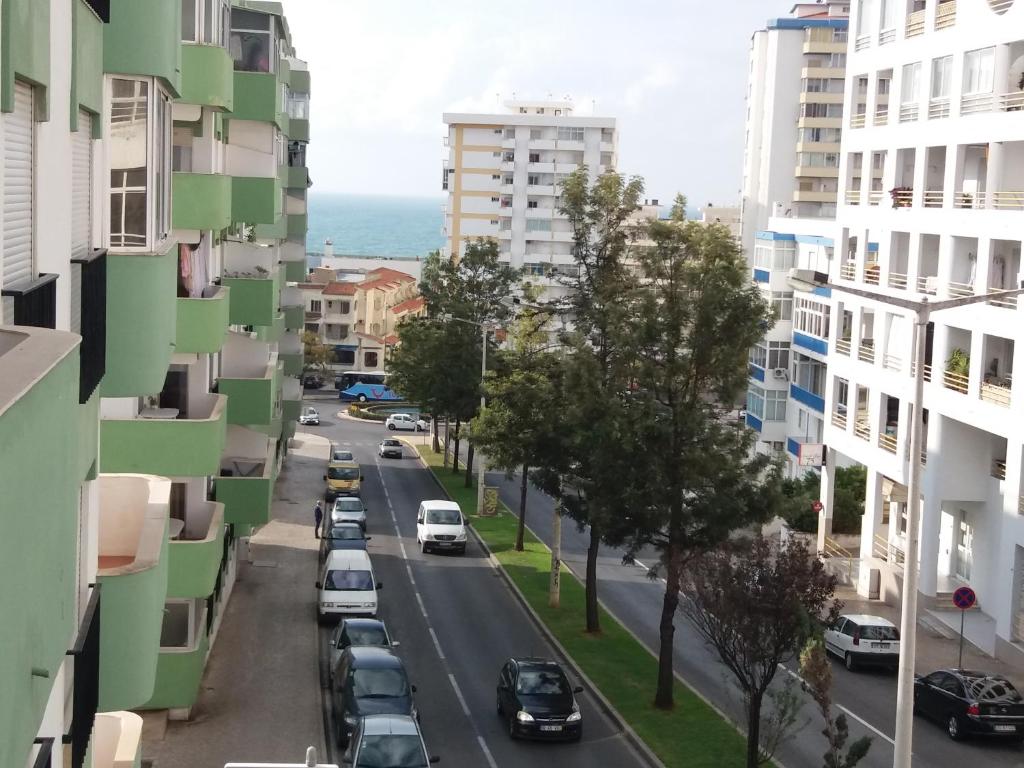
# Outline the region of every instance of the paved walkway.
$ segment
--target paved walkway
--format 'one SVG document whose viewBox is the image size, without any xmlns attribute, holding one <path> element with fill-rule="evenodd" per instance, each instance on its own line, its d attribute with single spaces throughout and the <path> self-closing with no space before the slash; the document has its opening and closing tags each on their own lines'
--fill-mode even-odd
<svg viewBox="0 0 1024 768">
<path fill-rule="evenodd" d="M 299 433 L 275 487 L 271 522 L 252 536 L 248 561 L 242 551 L 236 584 L 202 681 L 200 694 L 189 721 L 168 723 L 161 713 L 146 714 L 143 754 L 154 768 L 215 768 L 231 761 L 303 762 L 307 746 L 316 746 L 320 755 L 324 755 L 322 706 L 318 662 L 317 633 L 313 601 L 317 551 L 312 529 L 312 508 L 322 487 L 322 473 L 330 444 L 321 437 Z"/>
</svg>

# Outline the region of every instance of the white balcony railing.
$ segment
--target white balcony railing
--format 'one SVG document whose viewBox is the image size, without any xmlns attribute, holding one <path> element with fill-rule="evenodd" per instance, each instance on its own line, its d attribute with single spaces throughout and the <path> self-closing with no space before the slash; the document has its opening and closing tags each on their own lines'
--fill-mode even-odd
<svg viewBox="0 0 1024 768">
<path fill-rule="evenodd" d="M 932 98 L 929 102 L 929 106 L 928 115 L 929 119 L 939 119 L 948 117 L 950 114 L 950 102 L 949 98 Z"/>
<path fill-rule="evenodd" d="M 857 278 L 857 266 L 855 262 L 845 262 L 840 269 L 840 278 L 846 280 L 855 281 Z"/>
<path fill-rule="evenodd" d="M 870 440 L 870 429 L 869 422 L 865 419 L 858 418 L 854 426 L 854 432 L 855 436 L 863 440 L 868 441 Z"/>
<path fill-rule="evenodd" d="M 907 38 L 923 34 L 925 25 L 925 10 L 919 10 L 909 14 L 906 19 L 905 35 Z"/>
<path fill-rule="evenodd" d="M 900 106 L 899 120 L 901 123 L 917 121 L 919 116 L 919 105 L 915 103 L 913 104 L 904 104 Z"/>
<path fill-rule="evenodd" d="M 860 191 L 856 189 L 848 189 L 845 193 L 845 203 L 848 205 L 860 205 Z"/>
<path fill-rule="evenodd" d="M 835 347 L 836 352 L 847 356 L 851 356 L 852 343 L 852 339 L 848 338 L 841 338 L 836 340 Z"/>
<path fill-rule="evenodd" d="M 885 353 L 883 356 L 883 367 L 887 369 L 899 372 L 902 370 L 903 360 L 900 356 Z"/>
<path fill-rule="evenodd" d="M 868 194 L 868 204 L 872 206 L 878 206 L 881 202 L 885 194 L 883 190 L 871 190 Z"/>
<path fill-rule="evenodd" d="M 985 208 L 986 197 L 985 193 L 975 193 L 955 192 L 953 196 L 953 207 L 959 209 Z"/>
<path fill-rule="evenodd" d="M 966 394 L 968 390 L 969 381 L 967 376 L 947 370 L 943 371 L 943 386 L 948 389 L 958 392 L 962 394 Z"/>
<path fill-rule="evenodd" d="M 887 106 L 883 107 L 879 107 L 875 112 L 873 122 L 874 126 L 884 126 L 888 124 L 889 111 Z"/>
<path fill-rule="evenodd" d="M 950 281 L 947 283 L 949 295 L 954 298 L 966 297 L 974 295 L 974 290 L 972 284 L 954 281 Z"/>
<path fill-rule="evenodd" d="M 873 345 L 868 343 L 871 340 L 863 340 L 858 350 L 858 358 L 860 361 L 872 364 L 875 362 L 875 349 Z"/>
<path fill-rule="evenodd" d="M 933 295 L 937 295 L 938 277 L 934 275 L 919 275 L 916 280 L 916 287 L 918 292 Z"/>
<path fill-rule="evenodd" d="M 887 283 L 888 287 L 900 290 L 906 290 L 908 286 L 908 276 L 904 273 L 890 271 L 887 278 Z"/>
<path fill-rule="evenodd" d="M 831 417 L 831 422 L 833 426 L 845 431 L 848 423 L 847 416 L 843 413 L 833 411 Z"/>
<path fill-rule="evenodd" d="M 1001 379 L 990 378 L 986 381 L 982 382 L 980 392 L 980 399 L 1008 408 L 1011 404 L 1011 392 L 1012 378 L 1008 376 Z"/>
<path fill-rule="evenodd" d="M 998 210 L 1024 210 L 1024 191 L 1006 191 L 1004 192 L 993 192 L 988 195 L 991 207 Z"/>
<path fill-rule="evenodd" d="M 894 27 L 889 29 L 884 29 L 879 32 L 878 39 L 878 44 L 883 45 L 894 42 L 896 37 L 896 31 Z"/>
<path fill-rule="evenodd" d="M 866 113 L 859 113 L 851 116 L 850 121 L 850 128 L 861 128 L 865 127 L 866 121 Z"/>
<path fill-rule="evenodd" d="M 903 549 L 895 543 L 889 541 L 883 536 L 876 534 L 872 543 L 872 555 L 876 558 L 896 566 L 903 567 L 905 560 L 905 553 Z"/>
<path fill-rule="evenodd" d="M 999 480 L 1006 480 L 1006 461 L 1001 459 L 994 459 L 990 471 L 991 476 Z"/>
<path fill-rule="evenodd" d="M 939 3 L 936 10 L 935 29 L 938 30 L 949 28 L 955 25 L 956 21 L 957 8 L 957 4 L 956 0 L 948 0 Z"/>
<path fill-rule="evenodd" d="M 888 434 L 883 433 L 879 434 L 878 443 L 879 447 L 888 452 L 893 454 L 897 454 L 897 436 Z"/>
<path fill-rule="evenodd" d="M 865 264 L 864 275 L 864 282 L 873 285 L 880 285 L 880 266 L 878 262 L 869 262 Z"/>
<path fill-rule="evenodd" d="M 944 190 L 924 190 L 922 198 L 923 206 L 929 208 L 942 208 L 944 201 Z"/>
<path fill-rule="evenodd" d="M 855 42 L 855 51 L 861 51 L 867 49 L 871 44 L 871 34 L 866 34 L 856 37 Z"/>
<path fill-rule="evenodd" d="M 1011 309 L 1016 309 L 1018 305 L 1018 296 L 1010 296 L 994 299 L 990 299 L 987 303 L 994 306 Z M 992 292 L 1004 290 L 1003 288 L 990 286 L 988 290 Z"/>
</svg>

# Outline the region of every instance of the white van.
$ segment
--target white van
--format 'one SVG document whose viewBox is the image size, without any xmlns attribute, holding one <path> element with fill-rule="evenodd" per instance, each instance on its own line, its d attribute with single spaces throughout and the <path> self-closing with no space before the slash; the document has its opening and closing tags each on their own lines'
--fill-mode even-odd
<svg viewBox="0 0 1024 768">
<path fill-rule="evenodd" d="M 434 549 L 452 551 L 464 554 L 466 550 L 467 534 L 465 519 L 458 504 L 448 500 L 426 500 L 421 502 L 417 515 L 417 542 L 424 554 Z"/>
<path fill-rule="evenodd" d="M 361 550 L 334 550 L 329 553 L 321 571 L 320 577 L 316 584 L 318 592 L 318 618 L 322 621 L 330 617 L 336 618 L 345 615 L 377 616 L 377 591 L 382 588 L 382 584 L 376 581 L 370 559 L 367 553 Z"/>
</svg>

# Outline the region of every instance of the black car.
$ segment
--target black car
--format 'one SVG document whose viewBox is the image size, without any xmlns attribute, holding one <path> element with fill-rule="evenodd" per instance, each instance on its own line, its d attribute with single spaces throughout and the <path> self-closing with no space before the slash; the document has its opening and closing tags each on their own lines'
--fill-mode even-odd
<svg viewBox="0 0 1024 768">
<path fill-rule="evenodd" d="M 304 388 L 313 389 L 321 389 L 326 384 L 320 375 L 307 373 L 303 376 L 302 385 Z"/>
<path fill-rule="evenodd" d="M 512 738 L 525 737 L 578 741 L 582 734 L 582 717 L 574 695 L 583 691 L 582 687 L 573 687 L 559 664 L 554 661 L 531 658 L 516 659 L 512 657 L 502 667 L 497 686 L 497 713 L 506 720 L 509 734 Z"/>
<path fill-rule="evenodd" d="M 335 737 L 339 746 L 345 746 L 361 717 L 376 714 L 402 714 L 418 718 L 412 695 L 417 688 L 409 684 L 405 668 L 400 658 L 387 648 L 367 646 L 351 646 L 343 651 L 331 673 L 331 694 Z"/>
<path fill-rule="evenodd" d="M 944 725 L 951 739 L 958 740 L 974 735 L 996 736 L 1024 742 L 1024 700 L 1012 684 L 1002 676 L 978 671 L 949 669 L 937 671 L 925 676 L 915 676 L 914 712 Z"/>
<path fill-rule="evenodd" d="M 367 543 L 372 537 L 366 536 L 362 526 L 354 522 L 333 522 L 329 527 L 325 535 L 321 538 L 319 556 L 321 564 L 331 551 L 342 549 L 357 549 L 365 551 L 367 547 Z"/>
</svg>

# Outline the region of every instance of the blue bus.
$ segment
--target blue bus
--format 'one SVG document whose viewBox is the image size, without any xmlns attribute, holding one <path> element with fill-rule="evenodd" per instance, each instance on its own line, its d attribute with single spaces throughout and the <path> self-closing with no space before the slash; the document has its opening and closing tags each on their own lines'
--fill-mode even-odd
<svg viewBox="0 0 1024 768">
<path fill-rule="evenodd" d="M 401 400 L 401 397 L 388 387 L 383 384 L 357 383 L 339 392 L 339 399 L 343 401 L 373 402 L 394 401 Z"/>
</svg>

